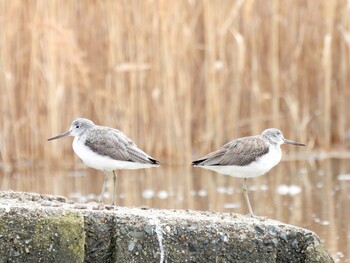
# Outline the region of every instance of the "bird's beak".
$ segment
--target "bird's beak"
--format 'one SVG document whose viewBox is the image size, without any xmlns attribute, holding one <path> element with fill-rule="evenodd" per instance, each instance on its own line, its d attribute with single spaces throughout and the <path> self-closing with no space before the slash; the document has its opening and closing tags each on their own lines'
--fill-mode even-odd
<svg viewBox="0 0 350 263">
<path fill-rule="evenodd" d="M 290 144 L 300 146 L 306 146 L 306 145 L 301 143 L 292 141 L 287 139 L 284 139 L 284 143 L 286 144 Z"/>
<path fill-rule="evenodd" d="M 68 136 L 71 134 L 71 130 L 69 130 L 61 134 L 48 139 L 48 141 L 54 140 L 57 139 Z"/>
</svg>

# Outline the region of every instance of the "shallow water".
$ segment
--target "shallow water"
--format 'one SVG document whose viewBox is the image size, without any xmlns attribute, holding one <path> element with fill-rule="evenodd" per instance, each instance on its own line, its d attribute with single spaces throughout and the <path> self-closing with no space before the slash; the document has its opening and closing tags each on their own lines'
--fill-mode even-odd
<svg viewBox="0 0 350 263">
<path fill-rule="evenodd" d="M 284 161 L 267 174 L 261 177 L 247 180 L 250 198 L 255 215 L 269 217 L 287 223 L 307 228 L 317 233 L 324 243 L 336 262 L 350 262 L 350 229 L 348 223 L 350 219 L 350 159 L 345 159 L 301 160 L 299 161 Z M 248 213 L 242 190 L 243 180 L 217 174 L 210 171 L 185 165 L 170 166 L 165 165 L 160 168 L 134 171 L 122 171 L 118 173 L 117 186 L 117 204 L 124 206 L 146 206 L 155 208 L 178 209 L 209 210 L 221 212 Z M 41 193 L 62 195 L 77 202 L 89 202 L 97 200 L 103 183 L 103 173 L 85 167 L 78 159 L 75 168 L 58 171 L 51 171 L 46 168 L 17 168 L 0 173 L 1 190 L 29 191 Z M 112 178 L 104 198 L 105 203 L 110 203 Z"/>
</svg>

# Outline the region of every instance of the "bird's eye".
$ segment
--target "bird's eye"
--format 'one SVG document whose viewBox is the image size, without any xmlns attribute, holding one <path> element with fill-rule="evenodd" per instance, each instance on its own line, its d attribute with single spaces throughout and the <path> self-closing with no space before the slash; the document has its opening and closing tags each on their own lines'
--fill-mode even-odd
<svg viewBox="0 0 350 263">
<path fill-rule="evenodd" d="M 80 126 L 78 125 L 76 125 L 77 130 Z"/>
</svg>

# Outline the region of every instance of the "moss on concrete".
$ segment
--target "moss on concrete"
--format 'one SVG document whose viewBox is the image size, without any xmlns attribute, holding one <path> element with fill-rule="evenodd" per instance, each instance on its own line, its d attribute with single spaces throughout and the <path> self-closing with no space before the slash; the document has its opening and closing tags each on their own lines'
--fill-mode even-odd
<svg viewBox="0 0 350 263">
<path fill-rule="evenodd" d="M 35 227 L 34 243 L 38 245 L 37 246 L 40 250 L 47 249 L 52 252 L 63 248 L 65 257 L 58 259 L 64 262 L 68 262 L 63 260 L 74 260 L 74 262 L 83 262 L 84 254 L 85 234 L 83 230 L 83 217 L 81 214 L 73 212 L 67 212 L 60 215 L 48 214 L 44 217 L 37 220 Z"/>
<path fill-rule="evenodd" d="M 57 209 L 45 208 L 45 211 L 36 209 L 35 210 L 17 207 L 12 207 L 8 208 L 0 207 L 0 235 L 3 239 L 0 243 L 0 262 L 83 262 L 84 258 L 84 251 L 85 235 L 83 229 L 83 215 L 77 212 L 73 212 L 61 211 Z"/>
</svg>

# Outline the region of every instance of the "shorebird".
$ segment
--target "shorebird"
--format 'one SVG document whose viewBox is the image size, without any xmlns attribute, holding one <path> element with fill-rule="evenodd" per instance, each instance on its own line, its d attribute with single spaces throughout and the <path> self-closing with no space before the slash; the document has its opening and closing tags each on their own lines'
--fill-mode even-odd
<svg viewBox="0 0 350 263">
<path fill-rule="evenodd" d="M 270 128 L 263 131 L 261 135 L 238 138 L 227 143 L 217 150 L 201 158 L 192 162 L 193 166 L 199 167 L 211 170 L 222 174 L 240 178 L 244 178 L 243 191 L 248 208 L 250 216 L 254 216 L 251 206 L 246 185 L 246 179 L 257 177 L 266 173 L 279 163 L 282 155 L 280 146 L 283 144 L 290 144 L 300 146 L 306 146 L 304 144 L 285 139 L 281 131 L 275 128 Z"/>
<path fill-rule="evenodd" d="M 108 178 L 108 172 L 113 172 L 113 196 L 112 205 L 116 204 L 115 203 L 116 175 L 114 170 L 125 169 L 135 169 L 155 167 L 159 166 L 160 162 L 150 156 L 138 148 L 136 144 L 121 131 L 108 127 L 95 125 L 92 121 L 84 118 L 78 118 L 73 121 L 69 130 L 59 135 L 48 139 L 49 141 L 61 138 L 67 136 L 75 136 L 72 146 L 74 151 L 85 164 L 90 167 L 104 172 L 104 181 L 99 201 L 101 204 Z"/>
</svg>

